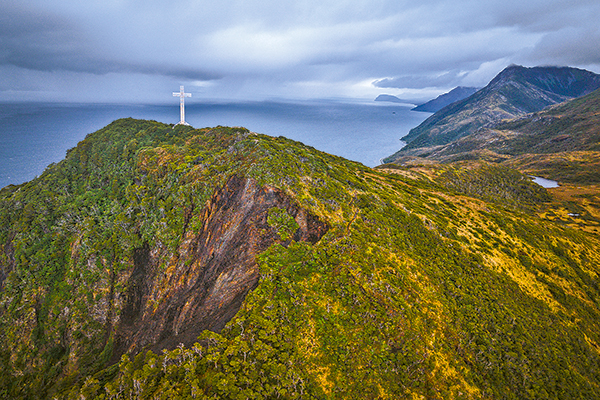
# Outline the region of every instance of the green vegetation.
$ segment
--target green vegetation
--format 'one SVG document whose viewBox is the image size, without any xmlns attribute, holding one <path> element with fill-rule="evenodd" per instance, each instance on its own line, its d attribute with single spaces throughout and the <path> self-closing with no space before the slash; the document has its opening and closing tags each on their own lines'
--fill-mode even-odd
<svg viewBox="0 0 600 400">
<path fill-rule="evenodd" d="M 242 128 L 195 129 L 129 119 L 117 121 L 89 136 L 35 181 L 3 189 L 0 195 L 0 264 L 5 277 L 0 294 L 0 398 L 144 399 L 209 398 L 243 399 L 458 398 L 489 399 L 600 398 L 600 285 L 600 237 L 540 218 L 530 211 L 547 201 L 546 192 L 504 168 L 486 165 L 475 169 L 443 168 L 430 175 L 398 169 L 394 171 L 375 170 L 318 151 L 291 140 L 254 134 Z M 281 239 L 256 257 L 261 280 L 221 332 L 205 331 L 192 346 L 125 354 L 113 364 L 114 334 L 119 324 L 137 249 L 146 248 L 159 259 L 157 269 L 163 277 L 173 273 L 171 261 L 190 230 L 202 230 L 202 211 L 210 197 L 235 174 L 284 191 L 298 204 L 331 226 L 318 243 L 295 242 L 293 234 L 301 223 L 282 208 L 269 208 L 267 223 Z M 501 186 L 501 199 L 495 197 L 492 186 Z"/>
<path fill-rule="evenodd" d="M 267 221 L 269 225 L 273 227 L 283 241 L 287 241 L 291 239 L 299 226 L 293 217 L 288 214 L 285 210 L 278 208 L 272 208 L 269 212 Z"/>
<path fill-rule="evenodd" d="M 455 163 L 445 166 L 441 170 L 438 181 L 453 190 L 494 203 L 521 210 L 534 210 L 541 204 L 550 201 L 550 197 L 544 188 L 532 182 L 530 178 L 513 169 L 498 165 L 482 163 Z"/>
</svg>

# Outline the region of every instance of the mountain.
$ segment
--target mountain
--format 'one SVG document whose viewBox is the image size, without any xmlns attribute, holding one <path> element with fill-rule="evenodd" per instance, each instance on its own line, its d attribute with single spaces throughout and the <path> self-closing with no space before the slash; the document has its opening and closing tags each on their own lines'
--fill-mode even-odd
<svg viewBox="0 0 600 400">
<path fill-rule="evenodd" d="M 427 159 L 446 163 L 466 159 L 483 159 L 505 164 L 531 174 L 540 175 L 563 182 L 580 183 L 600 183 L 600 89 L 587 95 L 556 105 L 544 110 L 478 130 L 476 133 L 466 136 L 447 145 L 436 147 L 434 151 L 427 155 Z"/>
<path fill-rule="evenodd" d="M 548 106 L 589 93 L 600 87 L 600 75 L 584 70 L 567 67 L 538 67 L 528 68 L 513 65 L 505 69 L 484 88 L 467 98 L 449 105 L 432 115 L 402 139 L 408 144 L 397 153 L 385 159 L 386 163 L 402 156 L 429 154 L 436 146 L 445 145 L 476 132 L 481 128 L 487 128 L 503 120 L 512 119 L 533 112 L 539 111 Z"/>
<path fill-rule="evenodd" d="M 600 88 L 588 95 L 563 103 L 540 112 L 529 114 L 524 117 L 494 126 L 494 130 L 507 133 L 514 132 L 514 137 L 504 143 L 495 143 L 488 147 L 498 152 L 514 155 L 529 153 L 553 153 L 565 151 L 600 151 Z"/>
<path fill-rule="evenodd" d="M 600 141 L 600 89 L 589 94 L 519 118 L 501 122 L 488 128 L 481 129 L 476 133 L 462 138 L 448 145 L 439 147 L 434 156 L 440 159 L 449 155 L 484 149 L 511 156 L 529 153 L 543 154 L 567 151 L 600 151 Z"/>
<path fill-rule="evenodd" d="M 441 95 L 436 98 L 418 106 L 412 109 L 413 111 L 430 112 L 434 113 L 440 110 L 446 106 L 455 102 L 466 98 L 470 96 L 476 92 L 480 88 L 470 87 L 462 87 L 460 86 L 453 89 L 449 92 Z"/>
<path fill-rule="evenodd" d="M 600 398 L 600 286 L 600 235 L 549 213 L 564 203 L 514 169 L 482 162 L 407 169 L 393 164 L 377 170 L 321 152 L 294 141 L 227 127 L 198 129 L 123 118 L 90 135 L 34 181 L 0 190 L 0 394 L 9 399 L 208 398 L 466 398 L 477 399 Z M 595 224 L 594 216 L 586 216 L 580 223 Z M 571 206 L 588 200 L 573 198 Z"/>
</svg>

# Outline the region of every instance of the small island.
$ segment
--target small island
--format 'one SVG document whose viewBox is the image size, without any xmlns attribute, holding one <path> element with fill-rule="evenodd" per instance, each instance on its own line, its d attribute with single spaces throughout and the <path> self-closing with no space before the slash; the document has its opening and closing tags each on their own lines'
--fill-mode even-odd
<svg viewBox="0 0 600 400">
<path fill-rule="evenodd" d="M 386 94 L 381 94 L 374 100 L 377 101 L 384 102 L 405 103 L 410 103 L 409 101 L 403 100 L 395 96 Z"/>
</svg>

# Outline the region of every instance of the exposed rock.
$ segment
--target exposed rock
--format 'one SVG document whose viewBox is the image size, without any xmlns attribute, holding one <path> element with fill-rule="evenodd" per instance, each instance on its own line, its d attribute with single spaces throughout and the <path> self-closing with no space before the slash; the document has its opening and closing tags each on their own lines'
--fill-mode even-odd
<svg viewBox="0 0 600 400">
<path fill-rule="evenodd" d="M 135 268 L 130 277 L 126 302 L 117 331 L 113 361 L 117 360 L 125 351 L 137 352 L 146 347 L 156 351 L 166 348 L 173 348 L 180 343 L 187 345 L 192 344 L 203 330 L 220 331 L 239 309 L 247 293 L 257 285 L 259 278 L 256 256 L 274 243 L 289 244 L 290 240 L 283 242 L 267 222 L 268 210 L 274 207 L 284 209 L 300 225 L 294 235 L 294 240 L 315 243 L 327 232 L 328 226 L 313 215 L 297 206 L 289 196 L 274 187 L 259 187 L 253 180 L 232 176 L 224 187 L 215 193 L 201 213 L 202 230 L 185 232 L 177 254 L 172 255 L 167 267 L 163 271 L 159 266 L 165 254 L 154 252 L 147 246 L 138 249 L 134 255 Z"/>
</svg>

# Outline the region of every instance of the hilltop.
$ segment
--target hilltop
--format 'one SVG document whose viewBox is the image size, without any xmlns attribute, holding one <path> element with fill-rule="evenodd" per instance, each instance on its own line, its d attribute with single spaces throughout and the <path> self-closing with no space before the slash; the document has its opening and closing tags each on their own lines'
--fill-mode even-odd
<svg viewBox="0 0 600 400">
<path fill-rule="evenodd" d="M 520 66 L 509 66 L 499 74 L 485 87 L 466 99 L 451 104 L 432 115 L 417 127 L 413 129 L 402 139 L 408 144 L 398 152 L 383 161 L 392 162 L 400 157 L 411 156 L 426 156 L 436 150 L 436 146 L 443 146 L 475 133 L 480 129 L 490 127 L 502 121 L 523 116 L 528 113 L 539 111 L 548 106 L 587 94 L 600 88 L 600 75 L 584 70 L 567 67 L 538 67 L 528 68 Z"/>
<path fill-rule="evenodd" d="M 32 182 L 0 190 L 0 369 L 0 392 L 6 398 L 303 398 L 464 398 L 479 399 L 600 398 L 600 287 L 600 236 L 547 214 L 556 198 L 514 169 L 483 162 L 424 168 L 371 169 L 284 138 L 260 135 L 243 128 L 222 127 L 199 129 L 124 118 L 90 135 Z"/>
</svg>

